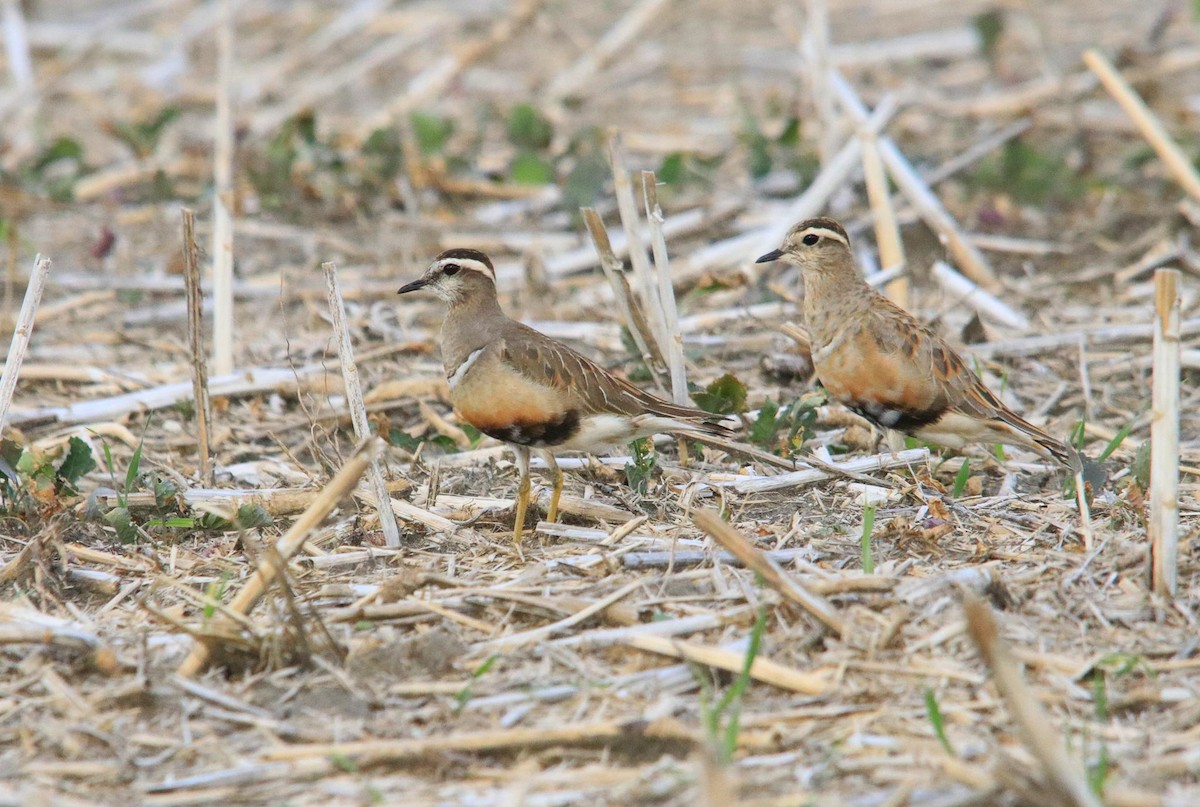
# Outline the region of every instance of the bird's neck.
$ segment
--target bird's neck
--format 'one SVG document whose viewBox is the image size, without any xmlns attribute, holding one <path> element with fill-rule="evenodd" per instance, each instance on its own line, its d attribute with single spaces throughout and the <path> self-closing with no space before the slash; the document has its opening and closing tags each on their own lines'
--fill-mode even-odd
<svg viewBox="0 0 1200 807">
<path fill-rule="evenodd" d="M 501 308 L 494 293 L 474 295 L 451 303 L 441 329 L 441 348 L 443 360 L 447 372 L 451 372 L 474 352 L 499 338 L 508 319 Z"/>
<path fill-rule="evenodd" d="M 870 308 L 872 298 L 877 294 L 862 278 L 854 266 L 848 262 L 843 266 L 837 266 L 805 273 L 804 306 L 805 318 L 815 349 L 830 342 L 856 314 Z"/>
</svg>

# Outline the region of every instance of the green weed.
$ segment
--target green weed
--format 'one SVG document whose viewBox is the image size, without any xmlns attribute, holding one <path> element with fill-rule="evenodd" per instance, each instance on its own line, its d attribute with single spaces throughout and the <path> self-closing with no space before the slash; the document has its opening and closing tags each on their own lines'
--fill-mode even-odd
<svg viewBox="0 0 1200 807">
<path fill-rule="evenodd" d="M 718 761 L 723 764 L 730 764 L 737 748 L 740 731 L 740 718 L 743 698 L 751 680 L 750 671 L 761 649 L 762 639 L 766 627 L 767 611 L 765 607 L 759 607 L 740 672 L 720 699 L 714 702 L 715 693 L 708 675 L 693 664 L 692 669 L 701 687 L 701 716 L 707 735 L 715 750 Z"/>
<path fill-rule="evenodd" d="M 627 484 L 638 496 L 645 496 L 649 489 L 649 484 L 653 477 L 657 468 L 657 462 L 652 443 L 648 437 L 630 443 L 629 448 L 631 455 L 631 461 L 626 463 L 625 472 Z"/>
<path fill-rule="evenodd" d="M 860 539 L 861 558 L 864 574 L 873 574 L 875 566 L 873 557 L 872 536 L 876 513 L 876 506 L 869 505 L 864 508 L 863 524 Z"/>
<path fill-rule="evenodd" d="M 927 716 L 941 745 L 949 756 L 955 756 L 955 753 L 946 733 L 944 717 L 940 710 L 936 695 L 931 688 L 924 688 L 924 701 Z"/>
</svg>

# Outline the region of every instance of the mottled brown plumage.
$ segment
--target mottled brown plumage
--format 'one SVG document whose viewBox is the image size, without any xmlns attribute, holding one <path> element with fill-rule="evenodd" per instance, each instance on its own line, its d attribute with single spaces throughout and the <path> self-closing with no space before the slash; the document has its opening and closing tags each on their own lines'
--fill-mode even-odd
<svg viewBox="0 0 1200 807">
<path fill-rule="evenodd" d="M 1014 413 L 981 382 L 945 340 L 867 285 L 856 270 L 846 231 L 833 219 L 817 218 L 800 222 L 791 229 L 780 248 L 758 258 L 758 262 L 781 260 L 800 267 L 805 279 L 804 313 L 812 344 L 812 355 L 816 374 L 830 396 L 881 427 L 894 429 L 924 440 L 956 448 L 975 442 L 1019 444 L 1033 448 L 1073 468 L 1079 459 L 1074 450 Z"/>
<path fill-rule="evenodd" d="M 427 287 L 450 304 L 441 331 L 441 349 L 450 391 L 450 400 L 460 418 L 481 431 L 514 447 L 521 472 L 514 536 L 519 540 L 529 493 L 528 465 L 531 451 L 539 451 L 554 472 L 554 487 L 547 519 L 555 520 L 563 480 L 552 449 L 595 451 L 657 433 L 669 432 L 727 436 L 727 430 L 718 424 L 719 418 L 697 409 L 664 401 L 613 375 L 571 348 L 505 316 L 497 300 L 494 268 L 485 254 L 476 250 L 454 249 L 439 254 L 421 278 L 400 288 L 400 294 Z"/>
</svg>

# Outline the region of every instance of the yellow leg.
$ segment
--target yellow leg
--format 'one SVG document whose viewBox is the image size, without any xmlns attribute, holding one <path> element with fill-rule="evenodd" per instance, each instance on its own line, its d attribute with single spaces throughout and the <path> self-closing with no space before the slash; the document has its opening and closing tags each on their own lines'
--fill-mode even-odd
<svg viewBox="0 0 1200 807">
<path fill-rule="evenodd" d="M 553 476 L 553 484 L 552 493 L 546 517 L 547 521 L 553 522 L 557 521 L 560 500 L 564 484 L 564 476 L 562 470 L 558 465 L 552 452 L 546 451 L 544 455 Z"/>
<path fill-rule="evenodd" d="M 520 475 L 520 480 L 516 504 L 513 535 L 514 542 L 519 549 L 523 532 L 526 514 L 530 497 L 531 487 L 529 472 L 529 463 L 530 453 L 528 448 L 522 447 L 515 448 Z"/>
</svg>

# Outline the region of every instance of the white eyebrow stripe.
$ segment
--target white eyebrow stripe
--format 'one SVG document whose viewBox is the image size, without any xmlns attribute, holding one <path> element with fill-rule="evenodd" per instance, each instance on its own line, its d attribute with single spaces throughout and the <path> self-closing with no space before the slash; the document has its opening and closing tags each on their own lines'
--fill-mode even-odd
<svg viewBox="0 0 1200 807">
<path fill-rule="evenodd" d="M 813 234 L 834 239 L 849 247 L 847 239 L 838 232 L 827 228 L 819 227 L 810 227 L 803 230 L 803 235 Z"/>
<path fill-rule="evenodd" d="M 438 262 L 439 268 L 443 268 L 448 265 L 453 264 L 459 266 L 461 269 L 473 271 L 480 273 L 495 281 L 496 279 L 494 271 L 485 264 L 479 261 L 468 258 L 445 258 Z"/>
</svg>

